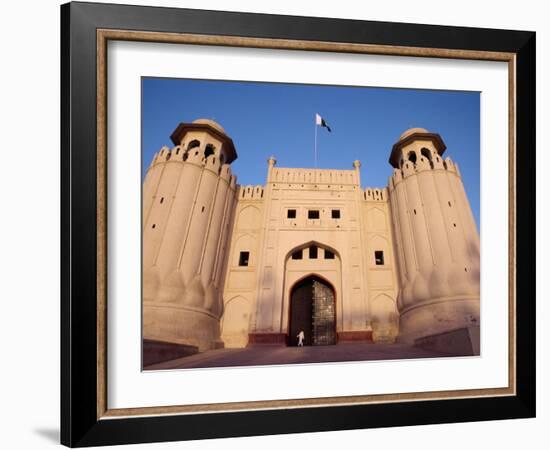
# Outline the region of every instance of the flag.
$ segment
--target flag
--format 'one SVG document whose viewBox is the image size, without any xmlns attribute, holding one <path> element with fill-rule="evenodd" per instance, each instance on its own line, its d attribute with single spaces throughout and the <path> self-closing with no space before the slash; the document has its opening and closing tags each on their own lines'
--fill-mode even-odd
<svg viewBox="0 0 550 450">
<path fill-rule="evenodd" d="M 321 125 L 319 126 L 327 128 L 328 131 L 331 132 L 331 129 L 324 119 L 318 114 L 316 112 L 316 125 Z"/>
</svg>

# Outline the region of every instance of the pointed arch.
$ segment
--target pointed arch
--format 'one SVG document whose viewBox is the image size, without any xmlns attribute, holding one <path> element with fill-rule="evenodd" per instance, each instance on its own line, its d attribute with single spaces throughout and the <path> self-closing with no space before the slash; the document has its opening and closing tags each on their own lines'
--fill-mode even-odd
<svg viewBox="0 0 550 450">
<path fill-rule="evenodd" d="M 334 254 L 337 258 L 337 259 L 341 260 L 340 252 L 333 247 L 316 240 L 309 241 L 294 247 L 289 251 L 287 253 L 285 257 L 285 262 L 291 257 L 294 252 L 305 249 L 310 247 L 315 246 L 324 250 L 328 250 Z"/>
<path fill-rule="evenodd" d="M 296 345 L 298 341 L 297 336 L 299 332 L 304 338 L 304 345 L 332 345 L 336 344 L 337 303 L 335 287 L 331 281 L 319 274 L 313 272 L 299 278 L 290 286 L 288 294 L 289 301 L 288 316 L 288 345 Z M 316 308 L 321 308 L 322 314 L 319 316 L 315 314 Z"/>
<path fill-rule="evenodd" d="M 215 148 L 213 144 L 207 144 L 205 148 L 205 152 L 204 155 L 205 159 L 212 155 L 215 155 Z"/>
<path fill-rule="evenodd" d="M 189 151 L 196 148 L 200 146 L 200 141 L 196 139 L 190 142 L 187 147 L 187 151 Z"/>
<path fill-rule="evenodd" d="M 432 151 L 431 150 L 425 147 L 424 146 L 421 150 L 421 155 L 428 159 L 430 166 L 433 170 L 434 166 Z"/>
</svg>

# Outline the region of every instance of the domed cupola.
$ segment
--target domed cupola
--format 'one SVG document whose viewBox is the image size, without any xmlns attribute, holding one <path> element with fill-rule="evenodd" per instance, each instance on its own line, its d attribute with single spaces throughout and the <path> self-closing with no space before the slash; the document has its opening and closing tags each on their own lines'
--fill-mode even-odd
<svg viewBox="0 0 550 450">
<path fill-rule="evenodd" d="M 237 155 L 233 141 L 226 133 L 223 127 L 213 120 L 202 118 L 189 123 L 180 123 L 171 135 L 171 139 L 174 144 L 181 147 L 184 151 L 182 157 L 184 160 L 191 156 L 199 156 L 204 160 L 212 155 L 222 164 L 231 164 L 237 157 Z"/>
<path fill-rule="evenodd" d="M 409 129 L 402 133 L 398 141 L 393 145 L 390 157 L 388 162 L 395 168 L 402 168 L 403 162 L 410 161 L 414 164 L 423 155 L 431 161 L 438 155 L 442 156 L 446 149 L 446 146 L 439 134 L 429 132 L 427 129 L 415 127 Z"/>
</svg>

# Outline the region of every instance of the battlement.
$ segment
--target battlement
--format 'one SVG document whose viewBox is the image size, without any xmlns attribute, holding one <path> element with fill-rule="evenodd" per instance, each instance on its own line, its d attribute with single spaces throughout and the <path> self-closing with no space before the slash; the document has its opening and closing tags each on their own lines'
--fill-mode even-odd
<svg viewBox="0 0 550 450">
<path fill-rule="evenodd" d="M 419 158 L 414 164 L 412 161 L 405 161 L 400 168 L 395 168 L 392 175 L 389 179 L 389 186 L 391 190 L 400 182 L 404 179 L 412 175 L 431 170 L 434 171 L 444 171 L 455 174 L 460 177 L 460 171 L 457 163 L 453 162 L 449 156 L 443 160 L 441 157 L 437 156 L 433 160 L 423 157 Z"/>
<path fill-rule="evenodd" d="M 236 185 L 236 178 L 231 171 L 230 165 L 226 163 L 222 164 L 222 161 L 215 155 L 210 155 L 206 157 L 199 151 L 195 148 L 185 151 L 182 146 L 178 145 L 171 149 L 164 145 L 153 157 L 150 165 L 148 169 L 149 171 L 155 165 L 169 162 L 178 162 L 182 164 L 193 164 L 209 170 L 217 174 L 222 178 L 234 186 Z"/>
<path fill-rule="evenodd" d="M 386 202 L 388 198 L 388 193 L 387 188 L 367 188 L 362 191 L 363 200 L 367 201 L 382 202 Z"/>
<path fill-rule="evenodd" d="M 291 183 L 341 185 L 359 185 L 359 180 L 356 170 L 341 170 L 297 168 L 272 168 L 268 182 L 273 183 Z"/>
<path fill-rule="evenodd" d="M 258 185 L 255 186 L 251 185 L 246 185 L 244 186 L 239 186 L 239 191 L 238 189 L 237 197 L 239 201 L 244 200 L 255 200 L 259 201 L 263 200 L 264 194 L 264 186 Z"/>
</svg>

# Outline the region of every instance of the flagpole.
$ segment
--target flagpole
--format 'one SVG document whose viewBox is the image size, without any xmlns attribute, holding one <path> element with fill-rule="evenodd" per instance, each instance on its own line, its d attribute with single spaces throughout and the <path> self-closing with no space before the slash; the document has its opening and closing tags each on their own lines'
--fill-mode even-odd
<svg viewBox="0 0 550 450">
<path fill-rule="evenodd" d="M 317 168 L 317 124 L 315 119 L 314 123 L 315 131 L 315 138 L 314 155 L 314 167 Z"/>
</svg>

